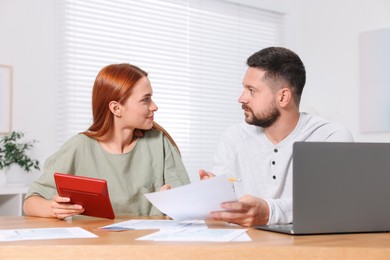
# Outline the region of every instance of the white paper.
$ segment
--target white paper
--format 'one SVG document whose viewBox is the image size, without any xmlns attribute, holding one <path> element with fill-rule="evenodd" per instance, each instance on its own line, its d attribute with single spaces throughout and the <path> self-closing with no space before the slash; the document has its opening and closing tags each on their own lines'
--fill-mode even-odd
<svg viewBox="0 0 390 260">
<path fill-rule="evenodd" d="M 236 237 L 233 241 L 232 239 L 232 242 L 248 242 L 252 241 L 252 240 L 249 235 L 245 232 L 244 234 L 243 232 L 240 236 Z"/>
<path fill-rule="evenodd" d="M 198 241 L 205 242 L 228 242 L 233 241 L 238 238 L 245 233 L 248 229 L 184 229 L 180 230 L 161 230 L 157 232 L 138 238 L 136 239 L 139 240 L 166 241 L 177 241 L 194 242 Z M 240 238 L 243 242 L 245 238 Z"/>
<path fill-rule="evenodd" d="M 191 229 L 206 229 L 208 228 L 206 224 L 203 220 L 198 220 L 190 221 L 178 222 L 171 220 L 136 220 L 134 219 L 113 224 L 102 227 L 100 229 L 117 231 L 132 230 L 140 230 L 163 229 L 184 229 L 182 228 Z"/>
<path fill-rule="evenodd" d="M 73 227 L 69 228 L 45 228 L 23 229 L 12 229 L 0 230 L 0 242 L 14 241 L 29 240 L 36 240 L 57 239 L 80 238 L 94 238 L 98 236 L 79 227 Z"/>
<path fill-rule="evenodd" d="M 205 180 L 199 181 L 186 185 L 164 191 L 145 194 L 148 200 L 158 209 L 176 221 L 180 221 L 194 219 L 206 219 L 211 211 L 218 211 L 225 210 L 220 207 L 222 202 L 232 201 L 236 201 L 237 197 L 234 191 L 232 183 L 229 182 L 226 175 L 222 175 Z"/>
</svg>

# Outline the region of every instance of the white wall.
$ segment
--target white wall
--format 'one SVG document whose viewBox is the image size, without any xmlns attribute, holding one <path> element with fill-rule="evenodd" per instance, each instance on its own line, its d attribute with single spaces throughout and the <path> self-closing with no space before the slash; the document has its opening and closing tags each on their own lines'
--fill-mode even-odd
<svg viewBox="0 0 390 260">
<path fill-rule="evenodd" d="M 327 1 L 313 0 L 275 0 L 245 0 L 244 3 L 270 7 L 275 11 L 287 11 L 286 39 L 285 46 L 295 50 L 302 58 L 307 68 L 308 78 L 302 102 L 302 110 L 315 110 L 322 116 L 346 125 L 352 132 L 357 141 L 381 141 L 386 142 L 390 140 L 390 133 L 366 134 L 359 133 L 359 89 L 358 38 L 360 32 L 390 27 L 390 1 L 384 0 L 358 1 L 360 0 L 331 0 Z M 33 155 L 42 161 L 57 149 L 55 140 L 56 130 L 56 100 L 55 17 L 53 0 L 0 0 L 0 64 L 13 65 L 14 72 L 13 129 L 26 132 L 28 137 L 40 140 Z"/>
<path fill-rule="evenodd" d="M 0 64 L 12 65 L 13 69 L 13 130 L 18 131 L 22 131 L 26 133 L 26 140 L 36 139 L 40 142 L 36 144 L 36 148 L 31 155 L 42 162 L 53 152 L 55 141 L 56 97 L 55 72 L 55 48 L 54 1 L 50 0 L 0 0 Z M 38 175 L 28 175 L 34 177 Z"/>
<path fill-rule="evenodd" d="M 343 124 L 351 130 L 356 141 L 390 142 L 390 133 L 381 133 L 363 134 L 359 130 L 359 34 L 363 32 L 385 28 L 390 28 L 390 1 L 382 0 L 373 0 L 369 1 L 359 0 L 330 0 L 326 1 L 314 0 L 295 0 L 296 5 L 291 5 L 289 10 L 287 31 L 288 33 L 286 45 L 299 53 L 306 66 L 308 79 L 304 92 L 301 108 L 311 110 L 315 109 L 320 115 Z"/>
</svg>

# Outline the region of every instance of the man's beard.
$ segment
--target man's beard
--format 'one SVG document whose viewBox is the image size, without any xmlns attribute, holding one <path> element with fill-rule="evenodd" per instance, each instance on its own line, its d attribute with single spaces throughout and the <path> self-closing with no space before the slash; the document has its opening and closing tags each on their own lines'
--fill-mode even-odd
<svg viewBox="0 0 390 260">
<path fill-rule="evenodd" d="M 246 116 L 245 121 L 249 124 L 254 125 L 265 128 L 272 126 L 279 118 L 280 116 L 280 112 L 275 106 L 275 105 L 270 106 L 269 108 L 258 117 L 255 116 L 252 110 L 244 105 L 242 105 L 242 108 L 248 110 L 246 111 L 252 115 L 252 117 Z"/>
</svg>

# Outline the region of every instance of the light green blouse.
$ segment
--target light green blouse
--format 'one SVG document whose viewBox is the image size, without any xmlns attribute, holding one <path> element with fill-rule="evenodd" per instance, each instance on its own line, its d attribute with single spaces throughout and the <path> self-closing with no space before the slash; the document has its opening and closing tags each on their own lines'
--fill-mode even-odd
<svg viewBox="0 0 390 260">
<path fill-rule="evenodd" d="M 44 165 L 44 171 L 41 177 L 36 181 L 32 183 L 25 198 L 34 195 L 39 195 L 47 199 L 51 199 L 57 193 L 53 176 L 55 172 L 66 173 L 75 175 L 107 179 L 110 199 L 116 216 L 123 215 L 162 215 L 162 213 L 150 204 L 144 195 L 146 193 L 158 191 L 165 183 L 175 187 L 190 183 L 190 181 L 180 156 L 176 149 L 162 132 L 153 129 L 145 132 L 144 137 L 138 139 L 136 144 L 132 151 L 124 154 L 111 154 L 105 151 L 97 141 L 82 134 L 76 135 L 67 141 L 60 149 L 60 150 L 47 159 Z"/>
</svg>

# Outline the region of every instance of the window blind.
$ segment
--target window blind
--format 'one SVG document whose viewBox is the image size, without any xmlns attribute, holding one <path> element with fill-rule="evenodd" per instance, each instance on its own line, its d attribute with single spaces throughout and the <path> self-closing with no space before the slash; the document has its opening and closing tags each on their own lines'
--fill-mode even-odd
<svg viewBox="0 0 390 260">
<path fill-rule="evenodd" d="M 88 128 L 92 122 L 91 103 L 91 93 L 94 80 L 99 70 L 109 64 L 126 62 L 136 65 L 148 72 L 154 92 L 153 98 L 159 108 L 154 119 L 171 134 L 179 146 L 185 166 L 192 180 L 198 180 L 198 168 L 210 169 L 213 156 L 223 131 L 231 124 L 242 121 L 244 117 L 237 100 L 242 90 L 242 78 L 246 69 L 246 57 L 267 46 L 282 45 L 284 30 L 284 14 L 217 0 L 90 0 L 64 0 L 57 2 L 58 76 L 58 145 L 64 143 L 69 137 Z"/>
</svg>

